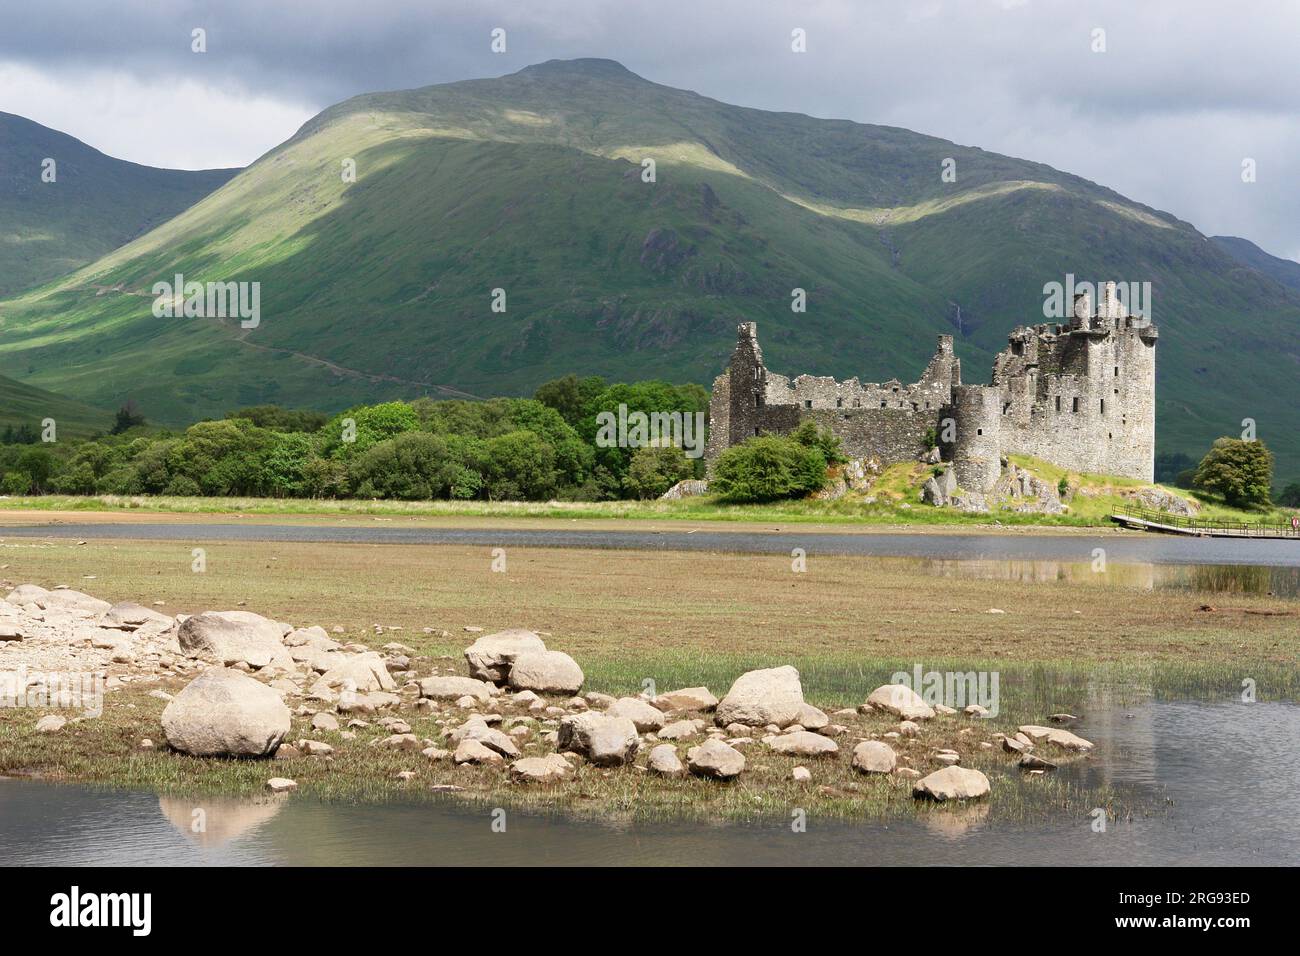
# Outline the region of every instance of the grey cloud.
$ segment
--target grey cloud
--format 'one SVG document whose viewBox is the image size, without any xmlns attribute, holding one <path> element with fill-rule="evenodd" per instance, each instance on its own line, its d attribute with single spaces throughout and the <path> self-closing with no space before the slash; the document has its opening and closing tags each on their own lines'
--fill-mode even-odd
<svg viewBox="0 0 1300 956">
<path fill-rule="evenodd" d="M 358 93 L 500 74 L 552 57 L 606 56 L 650 79 L 744 105 L 898 125 L 1050 164 L 1111 186 L 1139 201 L 1171 211 L 1205 231 L 1244 235 L 1276 253 L 1300 258 L 1300 190 L 1300 129 L 1293 119 L 1300 64 L 1294 54 L 1300 6 L 1279 0 L 1238 7 L 1184 0 L 1097 0 L 1087 3 L 1004 0 L 921 0 L 917 2 L 662 0 L 650 3 L 599 0 L 316 2 L 119 0 L 108 9 L 69 0 L 47 0 L 7 14 L 0 35 L 0 59 L 50 71 L 113 70 L 159 85 L 184 79 L 322 107 Z M 208 30 L 209 53 L 200 57 L 188 51 L 191 28 Z M 1260 180 L 1248 187 L 1239 180 L 1241 158 L 1257 159 Z M 490 53 L 489 31 L 498 25 L 508 32 L 509 53 Z M 808 31 L 808 54 L 791 54 L 788 40 L 794 26 Z M 1092 29 L 1106 30 L 1107 53 L 1090 51 Z"/>
</svg>

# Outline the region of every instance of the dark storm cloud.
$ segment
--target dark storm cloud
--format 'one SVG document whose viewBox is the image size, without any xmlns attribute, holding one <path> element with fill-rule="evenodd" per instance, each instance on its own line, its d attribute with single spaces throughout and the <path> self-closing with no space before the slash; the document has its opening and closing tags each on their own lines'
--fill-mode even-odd
<svg viewBox="0 0 1300 956">
<path fill-rule="evenodd" d="M 1300 27 L 1300 5 L 1285 2 L 1255 3 L 1241 11 L 1219 3 L 1172 0 L 1073 2 L 990 0 L 756 2 L 752 0 L 585 0 L 302 2 L 235 0 L 217 3 L 120 0 L 110 6 L 47 0 L 4 13 L 0 60 L 72 89 L 89 74 L 123 76 L 137 100 L 195 83 L 210 93 L 205 110 L 245 110 L 258 145 L 238 140 L 245 163 L 292 132 L 278 127 L 353 94 L 506 73 L 551 57 L 606 56 L 655 81 L 747 105 L 897 125 L 1036 160 L 1086 176 L 1194 222 L 1203 231 L 1243 234 L 1279 254 L 1300 255 L 1299 130 L 1293 116 L 1300 72 L 1293 50 Z M 178 162 L 158 129 L 150 137 L 128 117 L 122 130 L 152 144 L 154 163 Z M 196 26 L 208 30 L 208 54 L 190 53 L 190 32 Z M 507 30 L 508 53 L 491 53 L 488 34 L 496 26 Z M 807 30 L 808 53 L 791 53 L 790 30 Z M 1258 183 L 1241 183 L 1242 159 L 1258 163 Z M 1093 52 L 1095 29 L 1105 30 L 1106 52 Z M 217 130 L 236 128 L 238 119 L 213 117 Z"/>
</svg>

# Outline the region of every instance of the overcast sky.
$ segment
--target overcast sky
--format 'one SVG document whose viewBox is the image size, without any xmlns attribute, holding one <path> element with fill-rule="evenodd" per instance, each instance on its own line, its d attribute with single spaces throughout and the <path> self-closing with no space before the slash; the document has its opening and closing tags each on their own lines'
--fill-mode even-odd
<svg viewBox="0 0 1300 956">
<path fill-rule="evenodd" d="M 1051 165 L 1084 176 L 1192 222 L 1205 233 L 1243 235 L 1272 253 L 1300 260 L 1300 0 L 908 0 L 461 0 L 115 0 L 110 4 L 71 0 L 0 1 L 0 108 L 74 135 L 110 155 L 152 165 L 191 168 L 244 165 L 283 140 L 319 109 L 355 94 L 508 73 L 540 60 L 584 56 L 611 57 L 648 79 L 748 106 L 899 126 Z M 491 52 L 490 31 L 506 30 L 507 53 Z M 791 30 L 806 30 L 807 53 L 791 52 Z M 207 32 L 207 53 L 190 52 L 195 27 Z M 1255 160 L 1257 182 L 1242 182 L 1242 162 Z M 1105 52 L 1094 52 L 1097 29 L 1104 30 Z"/>
</svg>

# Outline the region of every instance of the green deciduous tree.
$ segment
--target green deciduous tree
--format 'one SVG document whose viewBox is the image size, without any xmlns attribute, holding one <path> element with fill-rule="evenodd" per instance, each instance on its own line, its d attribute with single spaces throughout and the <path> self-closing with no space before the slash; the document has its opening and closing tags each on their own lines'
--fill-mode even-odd
<svg viewBox="0 0 1300 956">
<path fill-rule="evenodd" d="M 1262 441 L 1236 439 L 1225 437 L 1216 440 L 1196 470 L 1194 481 L 1195 487 L 1220 495 L 1228 505 L 1236 507 L 1267 507 L 1270 503 L 1273 466 L 1273 457 Z"/>
</svg>

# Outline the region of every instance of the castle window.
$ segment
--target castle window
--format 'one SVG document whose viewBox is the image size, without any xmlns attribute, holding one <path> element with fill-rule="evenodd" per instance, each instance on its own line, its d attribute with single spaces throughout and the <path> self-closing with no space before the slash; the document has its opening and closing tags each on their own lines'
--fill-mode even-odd
<svg viewBox="0 0 1300 956">
<path fill-rule="evenodd" d="M 924 403 L 925 405 L 925 409 L 929 410 L 931 407 L 929 400 Z"/>
<path fill-rule="evenodd" d="M 836 403 L 836 404 L 838 408 L 842 408 L 843 406 L 843 399 L 841 398 L 837 398 Z"/>
<path fill-rule="evenodd" d="M 813 404 L 812 400 L 805 400 L 805 407 L 809 409 L 811 409 L 813 405 Z"/>
<path fill-rule="evenodd" d="M 859 399 L 855 399 L 854 402 L 854 408 L 861 407 L 861 400 Z"/>
<path fill-rule="evenodd" d="M 1099 399 L 1099 410 L 1100 414 L 1104 416 L 1105 412 L 1105 403 L 1104 399 Z"/>
<path fill-rule="evenodd" d="M 917 403 L 913 402 L 911 405 L 913 412 L 917 411 L 919 407 Z"/>
<path fill-rule="evenodd" d="M 887 408 L 887 401 L 883 400 L 882 400 L 880 404 L 881 409 L 882 408 Z"/>
<path fill-rule="evenodd" d="M 1072 412 L 1076 414 L 1079 410 L 1079 399 L 1077 396 L 1072 399 Z"/>
<path fill-rule="evenodd" d="M 1055 411 L 1060 414 L 1061 408 L 1061 398 L 1058 394 L 1055 398 Z"/>
<path fill-rule="evenodd" d="M 754 433 L 757 437 L 760 433 L 760 429 L 757 425 L 754 429 Z"/>
<path fill-rule="evenodd" d="M 977 428 L 977 435 L 982 436 L 983 433 L 982 428 Z"/>
<path fill-rule="evenodd" d="M 1119 373 L 1119 367 L 1115 365 L 1114 370 L 1114 377 L 1118 377 Z"/>
<path fill-rule="evenodd" d="M 1002 413 L 1004 416 L 1008 414 L 1010 406 L 1009 402 L 1003 404 Z"/>
</svg>

